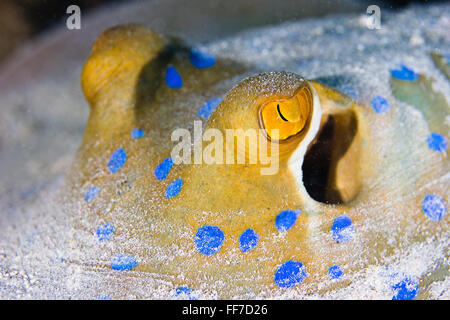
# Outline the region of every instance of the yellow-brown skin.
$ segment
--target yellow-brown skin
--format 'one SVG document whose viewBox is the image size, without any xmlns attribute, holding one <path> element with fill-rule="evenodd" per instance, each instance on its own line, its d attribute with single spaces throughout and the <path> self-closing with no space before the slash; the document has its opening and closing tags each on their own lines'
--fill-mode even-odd
<svg viewBox="0 0 450 320">
<path fill-rule="evenodd" d="M 83 192 L 91 185 L 101 186 L 101 193 L 87 205 L 86 216 L 74 217 L 75 227 L 90 231 L 100 221 L 112 221 L 115 227 L 115 241 L 123 240 L 116 246 L 138 257 L 139 265 L 136 270 L 167 276 L 175 287 L 182 285 L 214 291 L 221 297 L 242 296 L 249 292 L 257 294 L 277 289 L 273 279 L 276 268 L 287 260 L 301 261 L 306 267 L 308 276 L 302 285 L 314 291 L 314 284 L 326 275 L 329 264 L 344 264 L 349 262 L 351 250 L 362 252 L 353 245 L 337 244 L 331 238 L 321 245 L 312 241 L 318 233 L 328 233 L 334 217 L 351 212 L 354 225 L 365 217 L 351 209 L 370 198 L 367 193 L 352 201 L 364 187 L 361 182 L 374 176 L 376 156 L 367 154 L 371 139 L 363 108 L 346 96 L 317 82 L 306 82 L 299 76 L 289 73 L 273 73 L 258 75 L 239 82 L 227 80 L 252 73 L 246 68 L 231 61 L 217 60 L 212 68 L 198 69 L 191 65 L 185 47 L 176 41 L 165 38 L 144 27 L 130 25 L 109 29 L 99 37 L 82 72 L 82 89 L 92 109 L 77 160 L 68 176 L 71 193 L 83 198 Z M 274 175 L 260 175 L 261 164 L 208 165 L 204 164 L 174 165 L 166 180 L 158 181 L 153 173 L 156 166 L 169 156 L 174 144 L 169 138 L 173 130 L 181 127 L 191 130 L 200 101 L 228 93 L 205 124 L 203 129 L 261 129 L 261 107 L 276 101 L 292 101 L 301 87 L 306 85 L 317 92 L 322 110 L 322 125 L 331 113 L 342 124 L 341 128 L 355 130 L 352 143 L 332 154 L 336 166 L 330 174 L 330 198 L 339 197 L 347 204 L 329 205 L 314 201 L 299 183 L 296 170 L 301 170 L 301 158 L 296 167 L 289 163 L 309 128 L 307 122 L 292 129 L 301 131 L 290 137 L 288 142 L 280 145 L 279 171 Z M 197 229 L 205 224 L 219 226 L 225 235 L 225 242 L 216 254 L 208 257 L 196 251 L 193 239 Z M 276 215 L 286 209 L 303 211 L 290 231 L 280 233 L 275 226 Z M 255 230 L 261 238 L 255 250 L 243 253 L 239 249 L 238 237 L 248 228 Z M 110 174 L 106 165 L 110 155 L 120 146 L 127 150 L 127 162 L 118 173 Z M 182 89 L 169 89 L 163 81 L 167 65 L 173 65 L 183 77 Z M 176 178 L 183 178 L 183 187 L 176 197 L 169 199 L 164 197 L 168 184 Z M 129 137 L 133 127 L 145 130 L 145 137 L 136 140 Z M 296 118 L 295 112 L 289 114 L 289 106 L 284 106 L 286 116 Z M 381 254 L 375 248 L 369 260 Z M 346 115 L 352 114 L 353 124 Z"/>
</svg>

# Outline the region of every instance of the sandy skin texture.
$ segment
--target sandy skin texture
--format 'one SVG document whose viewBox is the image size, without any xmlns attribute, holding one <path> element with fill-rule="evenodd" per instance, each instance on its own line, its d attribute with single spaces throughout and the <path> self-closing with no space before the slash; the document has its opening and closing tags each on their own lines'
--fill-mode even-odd
<svg viewBox="0 0 450 320">
<path fill-rule="evenodd" d="M 308 61 L 301 47 L 287 45 L 298 40 L 304 27 L 317 33 L 317 39 L 303 39 L 315 44 L 337 36 L 326 32 L 332 18 L 321 24 L 309 21 L 287 25 L 205 46 L 200 53 L 178 40 L 162 36 L 145 27 L 134 25 L 114 27 L 100 35 L 82 71 L 81 84 L 91 110 L 82 143 L 72 167 L 57 190 L 42 195 L 36 202 L 37 211 L 25 210 L 22 216 L 6 227 L 5 243 L 5 273 L 0 293 L 6 297 L 144 298 L 436 298 L 448 296 L 448 160 L 444 143 L 448 136 L 448 98 L 445 94 L 448 84 L 443 65 L 434 63 L 425 46 L 417 48 L 416 63 L 402 60 L 408 53 L 400 54 L 399 63 L 408 63 L 409 68 L 388 65 L 380 73 L 377 53 L 369 51 L 359 63 L 368 65 L 364 72 L 347 69 L 340 73 L 316 73 L 316 65 L 328 66 L 323 55 Z M 175 144 L 169 136 L 177 128 L 193 129 L 194 120 L 202 120 L 203 129 L 258 129 L 273 122 L 260 121 L 262 106 L 278 100 L 284 115 L 295 116 L 286 106 L 303 93 L 308 109 L 303 128 L 279 146 L 279 171 L 273 175 L 260 175 L 261 165 L 177 165 L 168 160 Z M 267 59 L 266 52 L 257 49 L 258 40 L 278 39 L 287 56 L 277 56 L 277 48 L 268 47 L 275 60 Z M 354 33 L 366 31 L 356 17 L 341 21 L 351 42 Z M 448 50 L 448 39 L 442 39 L 438 29 L 425 40 L 431 43 L 443 41 Z M 234 57 L 218 54 L 226 46 L 236 53 Z M 288 59 L 296 51 L 301 58 L 294 63 Z M 318 80 L 306 80 L 298 75 L 303 67 L 306 77 Z M 317 167 L 327 171 L 326 177 L 314 171 Z M 433 79 L 437 84 L 420 91 Z M 247 61 L 252 49 L 256 51 L 251 62 Z M 432 21 L 434 12 L 429 9 L 428 15 Z M 279 69 L 292 72 L 267 72 Z M 18 259 L 6 259 L 15 253 Z"/>
</svg>

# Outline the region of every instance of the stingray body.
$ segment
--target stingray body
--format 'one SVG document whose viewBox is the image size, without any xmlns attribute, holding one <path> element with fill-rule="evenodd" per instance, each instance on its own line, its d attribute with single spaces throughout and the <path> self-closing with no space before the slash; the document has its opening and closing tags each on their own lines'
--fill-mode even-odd
<svg viewBox="0 0 450 320">
<path fill-rule="evenodd" d="M 66 287 L 69 296 L 78 296 L 124 298 L 237 298 L 377 297 L 406 299 L 435 297 L 436 283 L 443 283 L 441 292 L 448 292 L 448 248 L 449 240 L 447 206 L 449 178 L 446 140 L 448 136 L 448 101 L 446 95 L 432 85 L 435 80 L 403 66 L 392 70 L 389 84 L 392 96 L 388 98 L 368 90 L 357 97 L 335 84 L 345 82 L 345 76 L 305 79 L 296 72 L 275 71 L 257 62 L 251 64 L 193 49 L 179 40 L 163 36 L 143 26 L 127 25 L 109 29 L 99 36 L 82 71 L 81 86 L 91 109 L 82 144 L 73 164 L 56 196 L 62 199 L 61 217 L 53 219 L 66 230 L 61 239 L 61 277 L 68 276 Z M 228 154 L 227 132 L 237 133 L 231 151 L 232 157 L 242 155 L 243 162 L 221 162 Z M 444 84 L 447 68 L 441 54 L 428 56 L 441 73 Z M 270 150 L 269 162 L 261 162 L 261 151 Z M 243 146 L 238 143 L 240 138 L 250 143 Z M 269 167 L 277 169 L 267 174 Z M 256 161 L 249 160 L 257 153 Z"/>
<path fill-rule="evenodd" d="M 372 214 L 386 217 L 384 213 L 372 213 L 369 208 L 374 202 L 389 204 L 390 215 L 395 215 L 396 233 L 389 235 L 396 239 L 395 249 L 401 247 L 403 236 L 413 220 L 426 227 L 410 236 L 419 239 L 427 233 L 440 232 L 447 222 L 435 223 L 420 211 L 425 197 L 428 193 L 441 193 L 432 188 L 417 192 L 413 183 L 423 185 L 447 172 L 446 158 L 441 156 L 433 172 L 425 171 L 408 148 L 419 149 L 420 145 L 398 146 L 395 151 L 382 152 L 393 137 L 379 135 L 368 125 L 377 114 L 355 102 L 349 97 L 319 82 L 306 80 L 294 73 L 278 72 L 260 74 L 231 61 L 214 60 L 214 64 L 202 69 L 194 59 L 209 59 L 204 53 L 195 52 L 142 26 L 124 26 L 107 30 L 97 41 L 83 71 L 82 86 L 92 109 L 84 139 L 70 179 L 71 193 L 82 196 L 91 187 L 102 191 L 87 203 L 88 210 L 73 213 L 87 233 L 96 224 L 105 229 L 105 224 L 114 228 L 114 238 L 140 243 L 134 248 L 129 248 L 101 267 L 163 274 L 171 278 L 175 286 L 193 288 L 213 288 L 226 298 L 252 293 L 258 295 L 267 290 L 302 286 L 314 291 L 331 266 L 345 266 L 348 273 L 361 267 L 352 264 L 353 255 L 365 255 L 368 264 L 380 258 L 380 254 L 393 250 L 377 232 L 368 230 L 359 236 L 358 246 L 352 241 L 354 230 L 365 224 L 366 216 Z M 228 129 L 280 129 L 279 141 L 266 136 L 267 143 L 278 145 L 277 172 L 269 175 L 261 174 L 262 163 L 207 163 L 177 164 L 170 153 L 175 144 L 171 139 L 172 133 L 181 126 L 193 131 L 194 121 L 204 120 L 192 107 L 192 95 L 205 95 L 205 101 L 218 96 L 224 98 L 204 123 L 203 130 L 214 129 L 225 136 Z M 385 163 L 395 158 L 409 168 L 394 178 L 391 165 Z M 391 192 L 383 188 L 378 189 L 372 182 L 389 177 Z M 297 107 L 304 120 L 295 128 L 287 117 L 295 117 Z M 231 79 L 242 79 L 232 87 L 216 86 Z M 251 147 L 241 150 L 235 144 L 234 153 L 244 152 L 248 161 Z M 144 136 L 137 139 L 132 137 L 133 130 L 140 130 Z M 193 141 L 192 150 L 199 146 L 199 141 Z M 396 126 L 386 121 L 386 127 Z"/>
</svg>

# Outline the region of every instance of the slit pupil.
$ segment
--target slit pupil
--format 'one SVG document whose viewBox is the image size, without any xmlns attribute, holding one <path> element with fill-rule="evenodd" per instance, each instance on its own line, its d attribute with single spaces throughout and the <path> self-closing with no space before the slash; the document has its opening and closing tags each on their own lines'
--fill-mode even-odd
<svg viewBox="0 0 450 320">
<path fill-rule="evenodd" d="M 279 115 L 282 119 L 283 120 L 287 122 L 288 121 L 281 113 L 279 106 L 279 104 L 277 104 L 277 110 Z"/>
</svg>

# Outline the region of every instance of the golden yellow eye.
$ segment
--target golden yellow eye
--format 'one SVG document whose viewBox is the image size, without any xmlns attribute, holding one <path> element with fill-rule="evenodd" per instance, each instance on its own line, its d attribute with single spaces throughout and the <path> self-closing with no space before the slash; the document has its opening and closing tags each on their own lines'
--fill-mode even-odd
<svg viewBox="0 0 450 320">
<path fill-rule="evenodd" d="M 271 134 L 271 130 L 278 129 L 278 140 L 285 140 L 301 132 L 305 127 L 312 111 L 312 99 L 309 91 L 306 87 L 302 87 L 292 98 L 272 100 L 262 105 L 260 112 L 261 122 L 269 137 L 272 139 Z"/>
</svg>

